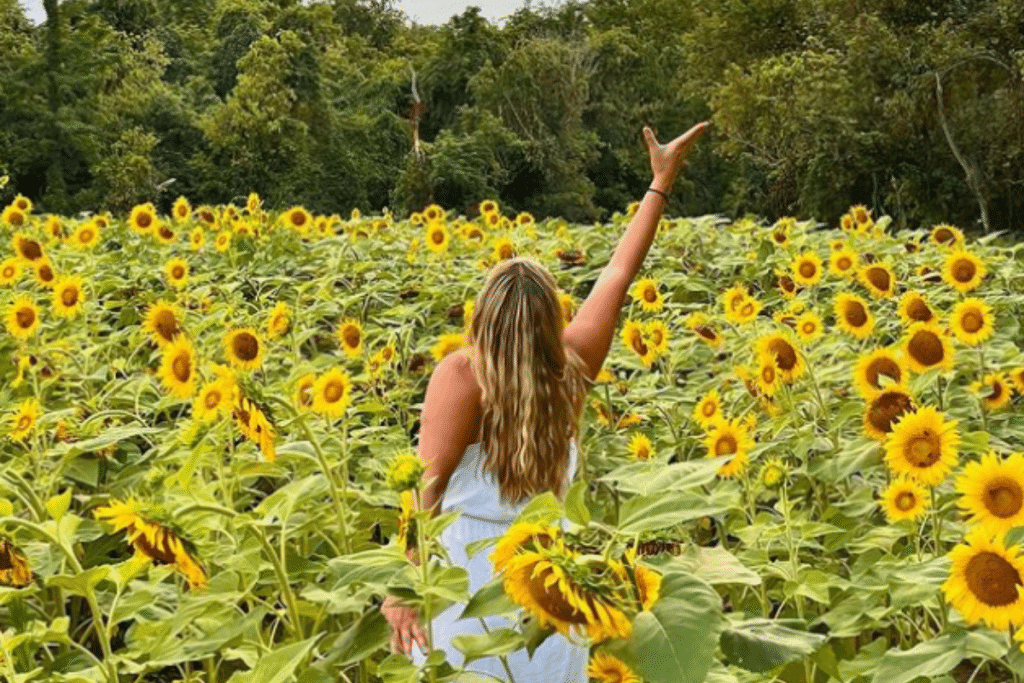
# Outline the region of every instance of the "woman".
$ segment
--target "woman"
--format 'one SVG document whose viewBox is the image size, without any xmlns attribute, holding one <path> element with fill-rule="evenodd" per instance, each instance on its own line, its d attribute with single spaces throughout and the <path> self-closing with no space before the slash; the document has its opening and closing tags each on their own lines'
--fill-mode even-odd
<svg viewBox="0 0 1024 683">
<path fill-rule="evenodd" d="M 650 247 L 668 194 L 690 149 L 711 123 L 703 122 L 663 146 L 648 126 L 643 129 L 654 180 L 604 270 L 570 324 L 564 325 L 554 277 L 534 260 L 516 258 L 495 266 L 477 299 L 465 349 L 445 357 L 433 370 L 423 405 L 419 438 L 426 479 L 435 478 L 424 494 L 424 506 L 436 514 L 458 508 L 463 514 L 440 535 L 454 565 L 468 569 L 472 594 L 494 576 L 487 557 L 493 545 L 467 559 L 465 546 L 475 539 L 501 536 L 533 495 L 552 490 L 562 499 L 576 470 L 578 423 L 587 389 L 593 384 L 608 352 L 625 296 Z M 585 683 L 588 649 L 554 634 L 536 650 L 531 660 L 522 649 L 507 658 L 516 683 Z M 419 664 L 424 660 L 428 641 L 415 609 L 399 606 L 399 599 L 388 595 L 381 610 L 394 629 L 389 646 Z M 463 665 L 463 655 L 449 643 L 453 635 L 484 632 L 478 619 L 456 620 L 465 605 L 455 604 L 433 619 L 434 648 L 444 649 L 454 667 Z M 474 661 L 468 668 L 508 680 L 501 662 L 492 657 Z M 499 616 L 484 619 L 490 631 L 513 624 Z M 416 640 L 421 652 L 413 653 L 412 640 Z"/>
</svg>

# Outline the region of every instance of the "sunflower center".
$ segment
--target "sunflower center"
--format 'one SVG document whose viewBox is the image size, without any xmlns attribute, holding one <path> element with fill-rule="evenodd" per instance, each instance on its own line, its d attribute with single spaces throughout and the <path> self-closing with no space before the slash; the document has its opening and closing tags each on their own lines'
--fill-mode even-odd
<svg viewBox="0 0 1024 683">
<path fill-rule="evenodd" d="M 657 291 L 652 287 L 646 287 L 643 293 L 644 300 L 648 303 L 652 303 L 656 302 L 657 298 Z"/>
<path fill-rule="evenodd" d="M 749 317 L 753 315 L 754 311 L 754 306 L 753 302 L 747 301 L 742 307 L 740 311 L 741 316 L 745 317 Z"/>
<path fill-rule="evenodd" d="M 953 242 L 955 238 L 953 234 L 949 229 L 945 228 L 941 228 L 936 231 L 935 236 L 936 242 L 941 243 Z"/>
<path fill-rule="evenodd" d="M 212 213 L 204 210 L 200 212 L 200 218 L 205 222 L 211 225 L 215 222 L 216 219 Z"/>
<path fill-rule="evenodd" d="M 25 218 L 23 214 L 19 212 L 13 212 L 10 217 L 10 223 L 15 226 L 21 226 L 25 223 Z"/>
<path fill-rule="evenodd" d="M 2 274 L 5 279 L 13 278 L 16 273 L 16 268 L 12 265 L 8 265 L 3 268 Z"/>
<path fill-rule="evenodd" d="M 509 244 L 502 244 L 499 249 L 499 252 L 502 259 L 505 260 L 513 258 L 514 254 L 513 247 Z"/>
<path fill-rule="evenodd" d="M 707 326 L 699 326 L 694 329 L 699 335 L 706 339 L 710 341 L 715 341 L 718 339 L 717 334 L 713 329 Z"/>
<path fill-rule="evenodd" d="M 657 329 L 651 331 L 651 340 L 654 345 L 657 346 L 661 344 L 663 340 L 663 335 L 661 331 Z"/>
<path fill-rule="evenodd" d="M 891 279 L 888 272 L 883 268 L 876 267 L 868 269 L 866 276 L 869 282 L 876 288 L 883 291 L 887 291 L 891 284 Z"/>
<path fill-rule="evenodd" d="M 795 282 L 789 277 L 784 275 L 779 278 L 779 284 L 784 291 L 788 293 L 791 293 L 795 291 Z"/>
<path fill-rule="evenodd" d="M 213 389 L 206 393 L 204 400 L 205 407 L 209 410 L 216 408 L 220 404 L 222 397 L 219 390 Z"/>
<path fill-rule="evenodd" d="M 767 349 L 774 354 L 777 367 L 784 371 L 791 371 L 796 365 L 798 360 L 795 349 L 789 343 L 782 339 L 773 339 Z"/>
<path fill-rule="evenodd" d="M 764 365 L 761 370 L 761 374 L 763 381 L 767 384 L 773 384 L 776 377 L 776 373 L 774 365 Z"/>
<path fill-rule="evenodd" d="M 64 306 L 71 307 L 77 303 L 78 299 L 78 290 L 72 287 L 63 290 L 61 294 L 61 299 Z"/>
<path fill-rule="evenodd" d="M 650 454 L 650 451 L 648 447 L 644 445 L 640 445 L 637 449 L 636 456 L 637 459 L 645 460 L 649 458 Z"/>
<path fill-rule="evenodd" d="M 727 434 L 718 439 L 715 444 L 715 452 L 716 456 L 729 455 L 736 454 L 738 447 L 737 439 L 732 434 Z"/>
<path fill-rule="evenodd" d="M 307 407 L 312 406 L 313 403 L 312 392 L 313 383 L 306 383 L 300 387 L 299 394 L 299 400 L 301 405 Z"/>
<path fill-rule="evenodd" d="M 80 240 L 86 243 L 91 242 L 94 236 L 94 232 L 90 230 L 86 229 L 80 233 Z"/>
<path fill-rule="evenodd" d="M 888 433 L 892 432 L 892 424 L 901 417 L 912 409 L 910 397 L 905 394 L 897 392 L 887 392 L 877 396 L 872 402 L 868 414 L 868 419 L 872 426 L 881 432 Z"/>
<path fill-rule="evenodd" d="M 296 211 L 291 214 L 290 219 L 293 225 L 299 227 L 303 226 L 306 222 L 305 215 L 301 212 Z"/>
<path fill-rule="evenodd" d="M 51 282 L 54 278 L 54 274 L 51 267 L 48 265 L 44 265 L 39 268 L 38 273 L 41 280 L 45 282 Z"/>
<path fill-rule="evenodd" d="M 145 213 L 143 213 L 137 216 L 136 222 L 139 227 L 145 229 L 151 226 L 152 222 L 152 216 Z"/>
<path fill-rule="evenodd" d="M 355 348 L 359 345 L 361 336 L 359 329 L 354 326 L 347 326 L 343 332 L 343 338 L 346 345 L 351 348 Z"/>
<path fill-rule="evenodd" d="M 988 482 L 984 494 L 984 503 L 989 512 L 1002 519 L 1011 517 L 1018 513 L 1024 504 L 1024 491 L 1019 483 L 1013 478 L 1006 476 L 997 476 Z"/>
<path fill-rule="evenodd" d="M 911 338 L 908 348 L 910 355 L 920 364 L 926 366 L 932 366 L 942 362 L 944 355 L 944 350 L 941 341 L 935 333 L 927 330 L 920 330 Z"/>
<path fill-rule="evenodd" d="M 187 382 L 191 376 L 191 365 L 189 356 L 186 354 L 177 355 L 172 362 L 172 371 L 176 379 L 181 382 Z"/>
<path fill-rule="evenodd" d="M 177 280 L 184 278 L 185 274 L 183 266 L 179 265 L 175 265 L 172 269 L 172 278 Z"/>
<path fill-rule="evenodd" d="M 1003 557 L 994 552 L 979 552 L 969 560 L 964 569 L 965 580 L 973 595 L 982 602 L 991 607 L 1000 607 L 1012 604 L 1019 598 L 1017 586 L 1022 584 L 1021 578 L 1015 567 Z"/>
<path fill-rule="evenodd" d="M 717 411 L 717 407 L 715 403 L 711 401 L 708 401 L 702 404 L 701 413 L 705 418 L 709 418 L 715 415 Z"/>
<path fill-rule="evenodd" d="M 972 261 L 965 259 L 960 259 L 953 264 L 952 271 L 953 278 L 958 282 L 963 283 L 968 283 L 975 277 L 977 269 Z"/>
<path fill-rule="evenodd" d="M 862 303 L 858 301 L 848 301 L 845 306 L 844 311 L 844 316 L 848 324 L 855 328 L 863 327 L 868 321 L 867 311 Z"/>
<path fill-rule="evenodd" d="M 323 392 L 324 399 L 329 403 L 335 403 L 341 399 L 344 391 L 344 387 L 342 383 L 337 381 L 332 381 L 325 386 Z"/>
<path fill-rule="evenodd" d="M 852 266 L 852 259 L 848 256 L 842 256 L 837 259 L 837 266 L 839 270 L 844 271 L 849 270 Z"/>
<path fill-rule="evenodd" d="M 259 343 L 255 337 L 250 333 L 246 332 L 241 332 L 235 336 L 232 347 L 234 352 L 237 357 L 246 362 L 255 360 L 259 352 Z"/>
<path fill-rule="evenodd" d="M 903 512 L 907 512 L 913 509 L 916 504 L 916 497 L 911 491 L 901 491 L 896 497 L 894 503 L 896 508 Z"/>
<path fill-rule="evenodd" d="M 436 245 L 441 245 L 444 241 L 444 233 L 440 230 L 435 230 L 431 232 L 431 238 L 432 242 Z"/>
<path fill-rule="evenodd" d="M 805 335 L 810 335 L 814 334 L 817 330 L 817 325 L 812 321 L 805 321 L 802 326 L 802 330 Z"/>
<path fill-rule="evenodd" d="M 808 279 L 813 278 L 817 271 L 817 269 L 813 262 L 805 261 L 800 264 L 799 271 L 802 277 Z"/>
<path fill-rule="evenodd" d="M 22 239 L 20 243 L 21 251 L 23 257 L 29 260 L 36 260 L 42 257 L 42 250 L 40 244 L 34 240 L 28 239 Z"/>
<path fill-rule="evenodd" d="M 866 377 L 869 383 L 876 388 L 881 388 L 879 381 L 879 376 L 884 376 L 888 377 L 898 384 L 901 379 L 901 372 L 898 364 L 890 358 L 879 358 L 872 361 L 869 365 L 866 372 Z"/>
<path fill-rule="evenodd" d="M 984 322 L 983 316 L 975 309 L 971 309 L 963 314 L 961 318 L 961 326 L 963 330 L 969 333 L 975 333 L 982 329 Z"/>
<path fill-rule="evenodd" d="M 638 355 L 643 356 L 648 353 L 648 346 L 641 337 L 638 335 L 633 337 L 632 342 L 632 347 Z"/>
<path fill-rule="evenodd" d="M 783 231 L 777 231 L 773 233 L 774 240 L 779 244 L 784 244 L 788 238 L 787 234 Z"/>
<path fill-rule="evenodd" d="M 551 572 L 551 568 L 544 568 L 529 579 L 529 591 L 531 596 L 540 607 L 556 618 L 562 621 L 575 624 L 587 624 L 587 618 L 584 612 L 576 608 L 559 589 L 559 581 L 545 587 L 546 580 Z M 572 587 L 567 590 L 572 591 Z"/>
<path fill-rule="evenodd" d="M 1002 397 L 1003 391 L 1003 383 L 997 380 L 992 383 L 990 387 L 991 392 L 987 398 L 987 400 L 993 402 L 998 401 Z"/>
<path fill-rule="evenodd" d="M 932 312 L 925 302 L 920 298 L 914 298 L 909 304 L 907 308 L 908 317 L 913 320 L 927 322 L 931 320 L 933 316 Z"/>
<path fill-rule="evenodd" d="M 24 307 L 17 310 L 15 316 L 18 326 L 22 329 L 28 329 L 33 325 L 36 319 L 36 315 L 34 310 L 28 307 Z"/>
<path fill-rule="evenodd" d="M 173 312 L 166 310 L 162 310 L 156 315 L 155 328 L 158 334 L 164 339 L 171 342 L 180 330 Z"/>
<path fill-rule="evenodd" d="M 32 425 L 33 419 L 30 415 L 21 415 L 19 419 L 15 428 L 15 431 L 20 432 L 28 429 Z"/>
<path fill-rule="evenodd" d="M 159 230 L 159 235 L 163 238 L 169 240 L 174 237 L 174 232 L 165 226 L 161 226 Z"/>
<path fill-rule="evenodd" d="M 930 429 L 925 429 L 911 437 L 905 451 L 906 460 L 915 467 L 928 468 L 938 462 L 941 456 L 941 441 L 939 435 Z"/>
</svg>

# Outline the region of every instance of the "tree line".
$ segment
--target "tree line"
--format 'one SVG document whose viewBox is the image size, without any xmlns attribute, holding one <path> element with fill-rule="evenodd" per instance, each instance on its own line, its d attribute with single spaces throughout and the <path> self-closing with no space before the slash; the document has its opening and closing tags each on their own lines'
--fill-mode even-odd
<svg viewBox="0 0 1024 683">
<path fill-rule="evenodd" d="M 482 198 L 496 198 L 509 210 L 584 221 L 601 221 L 644 193 L 650 173 L 640 128 L 650 124 L 663 140 L 708 117 L 716 124 L 678 181 L 669 209 L 673 213 L 813 217 L 833 224 L 853 204 L 862 204 L 910 229 L 947 221 L 969 230 L 1024 231 L 1024 3 L 1011 0 L 571 0 L 555 7 L 522 7 L 498 27 L 471 7 L 439 27 L 411 24 L 390 0 L 44 0 L 48 20 L 34 27 L 16 0 L 0 0 L 0 171 L 12 180 L 1 192 L 26 194 L 43 211 L 64 214 L 104 210 L 124 213 L 137 203 L 153 200 L 163 212 L 179 194 L 196 204 L 237 202 L 253 190 L 278 209 L 298 203 L 321 214 L 379 210 L 386 205 L 400 215 L 434 202 L 471 217 Z"/>
</svg>

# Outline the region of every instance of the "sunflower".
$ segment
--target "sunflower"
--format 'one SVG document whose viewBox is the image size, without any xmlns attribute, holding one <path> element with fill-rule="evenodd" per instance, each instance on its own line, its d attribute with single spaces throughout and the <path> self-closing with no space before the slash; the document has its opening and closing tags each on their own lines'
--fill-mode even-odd
<svg viewBox="0 0 1024 683">
<path fill-rule="evenodd" d="M 893 473 L 907 475 L 924 484 L 934 486 L 943 481 L 951 469 L 957 464 L 959 440 L 956 421 L 945 420 L 944 415 L 931 406 L 924 406 L 899 418 L 885 442 L 886 461 Z"/>
<path fill-rule="evenodd" d="M 496 261 L 501 261 L 513 258 L 517 255 L 513 242 L 507 238 L 503 237 L 495 240 L 492 254 L 492 258 Z"/>
<path fill-rule="evenodd" d="M 1010 400 L 1011 387 L 1007 378 L 1001 373 L 989 373 L 980 381 L 972 383 L 971 390 L 981 396 L 983 404 L 986 410 L 996 410 L 1006 405 Z"/>
<path fill-rule="evenodd" d="M 266 411 L 246 396 L 238 385 L 234 385 L 232 396 L 232 414 L 235 424 L 243 436 L 257 445 L 267 462 L 274 462 L 276 458 L 276 431 L 267 417 Z"/>
<path fill-rule="evenodd" d="M 187 284 L 189 277 L 189 267 L 186 261 L 180 258 L 175 258 L 168 261 L 164 266 L 164 272 L 170 285 L 177 289 L 181 289 Z"/>
<path fill-rule="evenodd" d="M 634 434 L 629 444 L 630 455 L 633 460 L 642 461 L 649 460 L 652 454 L 652 448 L 650 439 L 645 435 L 639 432 Z"/>
<path fill-rule="evenodd" d="M 231 231 L 221 231 L 218 235 L 215 241 L 215 249 L 219 252 L 223 253 L 230 247 L 232 239 L 232 235 Z"/>
<path fill-rule="evenodd" d="M 190 247 L 194 252 L 199 250 L 205 245 L 206 234 L 202 227 L 196 227 L 190 234 L 189 243 L 190 243 Z"/>
<path fill-rule="evenodd" d="M 779 246 L 784 246 L 790 242 L 790 236 L 787 229 L 779 227 L 772 228 L 771 238 L 774 243 Z"/>
<path fill-rule="evenodd" d="M 311 227 L 313 223 L 313 219 L 310 213 L 302 206 L 296 206 L 287 210 L 281 217 L 281 221 L 287 226 L 293 229 L 300 234 L 305 234 Z"/>
<path fill-rule="evenodd" d="M 707 317 L 701 313 L 697 312 L 688 316 L 687 323 L 688 327 L 698 335 L 705 343 L 713 348 L 717 348 L 721 343 L 721 338 L 717 330 L 709 324 Z"/>
<path fill-rule="evenodd" d="M 823 331 L 823 325 L 820 317 L 814 311 L 809 311 L 800 316 L 796 321 L 796 331 L 800 340 L 805 343 L 812 342 L 822 335 Z"/>
<path fill-rule="evenodd" d="M 663 306 L 663 299 L 658 290 L 658 284 L 656 280 L 649 278 L 638 280 L 631 293 L 634 300 L 639 302 L 644 311 L 651 312 L 657 312 L 662 310 Z"/>
<path fill-rule="evenodd" d="M 193 404 L 193 417 L 202 422 L 211 422 L 219 416 L 226 416 L 230 412 L 233 387 L 231 383 L 223 381 L 214 381 L 206 384 L 202 387 Z"/>
<path fill-rule="evenodd" d="M 962 495 L 957 504 L 968 516 L 971 523 L 987 533 L 1001 535 L 1012 528 L 1024 525 L 1024 454 L 1013 454 L 1004 460 L 991 451 L 979 461 L 968 463 L 956 482 L 956 489 Z"/>
<path fill-rule="evenodd" d="M 912 291 L 908 291 L 901 299 L 898 306 L 898 314 L 904 324 L 911 325 L 917 322 L 921 322 L 928 323 L 936 321 L 936 316 L 927 303 L 926 299 L 922 294 Z"/>
<path fill-rule="evenodd" d="M 26 213 L 13 204 L 4 208 L 0 216 L 0 222 L 6 225 L 16 228 L 22 227 L 28 223 L 28 218 Z"/>
<path fill-rule="evenodd" d="M 669 330 L 665 323 L 660 320 L 653 320 L 644 327 L 644 334 L 654 348 L 655 352 L 659 354 L 667 352 L 669 347 Z"/>
<path fill-rule="evenodd" d="M 353 318 L 346 318 L 339 326 L 336 331 L 336 335 L 346 355 L 351 358 L 358 358 L 362 353 L 364 346 L 364 331 L 359 321 Z"/>
<path fill-rule="evenodd" d="M 192 209 L 190 204 L 184 196 L 179 196 L 172 206 L 172 215 L 175 221 L 180 223 L 188 221 L 191 217 L 192 213 Z"/>
<path fill-rule="evenodd" d="M 164 349 L 158 376 L 166 389 L 173 395 L 180 398 L 191 398 L 195 391 L 196 368 L 195 353 L 190 342 L 183 336 L 168 344 Z"/>
<path fill-rule="evenodd" d="M 81 312 L 84 299 L 83 280 L 80 276 L 66 276 L 59 279 L 53 289 L 53 306 L 56 314 L 65 317 L 73 317 Z"/>
<path fill-rule="evenodd" d="M 958 247 L 964 244 L 964 236 L 962 232 L 954 226 L 947 224 L 938 224 L 932 228 L 930 235 L 933 242 L 939 246 L 948 247 Z"/>
<path fill-rule="evenodd" d="M 614 591 L 607 588 L 608 577 L 596 576 L 595 565 L 580 566 L 572 553 L 559 546 L 518 554 L 510 559 L 504 570 L 503 587 L 510 599 L 537 617 L 540 625 L 554 627 L 572 642 L 572 634 L 582 637 L 589 636 L 595 644 L 614 637 L 628 638 L 632 629 L 631 622 L 615 604 L 621 600 L 620 590 Z M 573 576 L 573 569 L 586 571 L 588 581 L 581 581 Z M 622 584 L 622 579 L 616 576 L 615 584 Z"/>
<path fill-rule="evenodd" d="M 443 334 L 432 348 L 431 352 L 435 360 L 439 361 L 448 355 L 462 348 L 465 343 L 466 336 L 464 332 Z"/>
<path fill-rule="evenodd" d="M 721 298 L 727 318 L 731 320 L 730 316 L 737 311 L 742 303 L 748 296 L 746 288 L 741 286 L 734 286 L 722 294 Z"/>
<path fill-rule="evenodd" d="M 425 467 L 423 461 L 414 450 L 398 455 L 389 467 L 385 478 L 388 487 L 397 492 L 420 487 Z"/>
<path fill-rule="evenodd" d="M 650 367 L 657 354 L 656 348 L 644 334 L 644 327 L 641 323 L 628 319 L 623 328 L 621 337 L 624 345 L 638 356 L 645 367 Z"/>
<path fill-rule="evenodd" d="M 894 384 L 898 385 L 906 383 L 908 376 L 908 371 L 906 363 L 893 349 L 881 348 L 859 358 L 853 374 L 854 384 L 858 391 L 865 399 L 870 400 L 889 385 Z M 887 378 L 887 382 L 883 382 L 882 377 Z"/>
<path fill-rule="evenodd" d="M 874 327 L 875 321 L 864 300 L 859 296 L 845 292 L 841 292 L 835 297 L 834 308 L 837 325 L 843 330 L 858 338 L 865 338 L 870 335 Z"/>
<path fill-rule="evenodd" d="M 448 248 L 450 238 L 447 228 L 443 223 L 433 222 L 427 224 L 424 234 L 424 243 L 429 249 L 435 253 L 444 253 Z"/>
<path fill-rule="evenodd" d="M 290 313 L 288 305 L 284 301 L 279 301 L 275 305 L 270 314 L 267 321 L 267 335 L 269 339 L 277 339 L 286 333 L 290 324 Z"/>
<path fill-rule="evenodd" d="M 478 223 L 470 222 L 462 226 L 460 233 L 465 241 L 473 240 L 479 244 L 483 244 L 486 238 L 486 236 L 482 228 Z"/>
<path fill-rule="evenodd" d="M 28 563 L 27 557 L 6 538 L 0 536 L 0 584 L 11 585 L 15 587 L 24 587 L 32 584 L 33 574 Z M 0 655 L 0 662 L 4 661 L 2 655 Z"/>
<path fill-rule="evenodd" d="M 872 295 L 882 298 L 888 298 L 892 297 L 895 291 L 895 279 L 889 268 L 879 263 L 874 263 L 861 267 L 858 272 L 858 279 L 869 291 Z"/>
<path fill-rule="evenodd" d="M 870 437 L 884 443 L 893 430 L 895 424 L 905 415 L 912 413 L 915 409 L 914 401 L 908 389 L 902 385 L 890 385 L 876 393 L 866 401 L 863 422 L 864 432 Z"/>
<path fill-rule="evenodd" d="M 255 330 L 251 328 L 240 328 L 230 330 L 224 338 L 223 343 L 229 364 L 236 369 L 249 370 L 257 368 L 262 364 L 265 351 L 265 345 Z"/>
<path fill-rule="evenodd" d="M 642 683 L 642 679 L 635 674 L 631 668 L 612 654 L 601 652 L 597 652 L 590 658 L 587 669 L 588 678 L 595 679 L 600 683 Z"/>
<path fill-rule="evenodd" d="M 59 216 L 50 214 L 45 222 L 43 230 L 46 234 L 50 236 L 53 242 L 59 242 L 67 238 L 67 232 L 63 222 Z"/>
<path fill-rule="evenodd" d="M 830 254 L 829 263 L 829 270 L 834 276 L 851 278 L 855 275 L 858 269 L 858 256 L 854 251 L 845 248 L 838 251 L 834 251 Z"/>
<path fill-rule="evenodd" d="M 339 369 L 335 368 L 317 378 L 312 389 L 313 398 L 312 411 L 333 417 L 341 416 L 351 401 L 351 381 L 348 374 Z"/>
<path fill-rule="evenodd" d="M 72 237 L 73 243 L 84 248 L 93 248 L 98 242 L 100 237 L 101 231 L 94 221 L 88 221 L 78 226 L 75 231 Z"/>
<path fill-rule="evenodd" d="M 768 459 L 764 464 L 759 472 L 758 479 L 763 486 L 768 489 L 775 489 L 785 484 L 788 474 L 788 470 L 784 463 L 779 459 L 774 457 Z"/>
<path fill-rule="evenodd" d="M 26 339 L 36 332 L 40 325 L 39 307 L 26 295 L 21 295 L 9 304 L 5 321 L 8 331 L 17 338 Z"/>
<path fill-rule="evenodd" d="M 717 389 L 712 389 L 707 393 L 696 404 L 692 414 L 694 420 L 698 422 L 704 429 L 708 429 L 716 423 L 722 418 L 722 412 L 721 399 Z"/>
<path fill-rule="evenodd" d="M 128 222 L 132 229 L 141 234 L 148 234 L 157 222 L 156 211 L 152 203 L 146 203 L 134 207 L 131 212 Z"/>
<path fill-rule="evenodd" d="M 43 288 L 52 290 L 57 280 L 57 274 L 53 268 L 52 264 L 47 256 L 33 263 L 33 270 L 36 282 Z"/>
<path fill-rule="evenodd" d="M 169 244 L 173 244 L 177 239 L 177 233 L 167 224 L 162 221 L 158 221 L 154 231 L 154 235 L 159 242 L 166 245 Z"/>
<path fill-rule="evenodd" d="M 776 272 L 776 287 L 786 299 L 793 299 L 796 295 L 796 284 L 788 274 Z"/>
<path fill-rule="evenodd" d="M 769 358 L 773 360 L 779 371 L 780 378 L 783 382 L 790 383 L 794 381 L 802 375 L 806 368 L 802 355 L 785 333 L 772 333 L 758 339 L 756 343 L 756 353 L 759 359 Z"/>
<path fill-rule="evenodd" d="M 994 330 L 992 309 L 986 302 L 979 298 L 969 297 L 958 303 L 952 312 L 950 328 L 959 341 L 968 345 L 977 345 L 990 338 Z"/>
<path fill-rule="evenodd" d="M 316 380 L 316 375 L 313 373 L 307 373 L 298 380 L 295 385 L 292 396 L 295 407 L 301 412 L 307 412 L 313 409 L 313 390 Z"/>
<path fill-rule="evenodd" d="M 427 222 L 434 222 L 443 221 L 446 217 L 446 213 L 440 205 L 436 204 L 431 204 L 424 208 L 422 213 Z"/>
<path fill-rule="evenodd" d="M 856 224 L 858 230 L 863 231 L 870 228 L 873 223 L 870 212 L 865 205 L 855 205 L 850 208 L 850 212 Z"/>
<path fill-rule="evenodd" d="M 488 556 L 488 560 L 493 564 L 495 574 L 503 572 L 511 559 L 521 552 L 538 551 L 562 540 L 562 532 L 559 527 L 552 525 L 543 525 L 531 522 L 518 522 L 509 527 Z"/>
<path fill-rule="evenodd" d="M 881 504 L 887 519 L 891 524 L 903 520 L 916 520 L 925 514 L 929 507 L 929 493 L 925 488 L 914 480 L 906 477 L 896 477 L 882 494 Z"/>
<path fill-rule="evenodd" d="M 1019 588 L 1024 582 L 1024 561 L 1019 557 L 1020 547 L 1015 545 L 1007 548 L 1002 537 L 993 537 L 980 529 L 974 529 L 966 535 L 963 543 L 956 546 L 949 554 L 951 564 L 949 576 L 942 587 L 946 600 L 962 614 L 968 625 L 983 622 L 995 630 L 1007 631 L 1010 625 L 1019 626 L 1024 623 L 1024 596 Z"/>
<path fill-rule="evenodd" d="M 159 300 L 148 309 L 144 326 L 154 343 L 161 347 L 170 343 L 182 332 L 179 313 L 173 305 L 163 300 Z"/>
<path fill-rule="evenodd" d="M 761 394 L 768 397 L 773 397 L 782 383 L 780 376 L 780 372 L 778 368 L 771 358 L 763 357 L 758 366 L 756 385 Z"/>
<path fill-rule="evenodd" d="M 800 285 L 806 287 L 812 286 L 820 282 L 822 275 L 822 263 L 820 258 L 815 252 L 806 252 L 796 257 L 792 265 L 792 277 L 795 282 Z"/>
<path fill-rule="evenodd" d="M 1024 394 L 1024 367 L 1020 367 L 1010 372 L 1010 378 L 1013 383 L 1016 390 L 1019 394 Z"/>
<path fill-rule="evenodd" d="M 904 344 L 904 349 L 911 368 L 914 372 L 921 373 L 936 367 L 950 372 L 954 367 L 954 352 L 949 338 L 937 324 L 931 323 L 916 323 L 908 329 Z"/>
<path fill-rule="evenodd" d="M 21 267 L 19 261 L 14 257 L 10 257 L 0 262 L 0 286 L 9 286 L 15 283 L 21 277 Z"/>
<path fill-rule="evenodd" d="M 567 323 L 571 322 L 576 310 L 576 303 L 572 296 L 565 292 L 558 292 L 558 299 L 564 322 Z M 466 320 L 466 329 L 468 329 L 472 318 L 472 312 L 473 302 L 467 300 L 469 316 Z M 466 315 L 465 308 L 464 309 L 464 316 Z"/>
<path fill-rule="evenodd" d="M 748 322 L 756 318 L 762 307 L 761 303 L 751 297 L 745 297 L 738 305 L 737 309 L 731 313 L 726 315 L 727 318 L 737 323 L 743 323 Z"/>
<path fill-rule="evenodd" d="M 10 438 L 15 441 L 23 441 L 29 436 L 39 417 L 40 413 L 40 404 L 33 398 L 29 398 L 22 402 L 18 409 L 9 419 L 11 432 L 10 433 Z"/>
<path fill-rule="evenodd" d="M 726 420 L 722 419 L 715 424 L 708 433 L 705 439 L 705 444 L 708 450 L 707 458 L 729 455 L 733 456 L 716 473 L 723 478 L 735 478 L 745 470 L 748 462 L 748 453 L 754 446 L 754 442 L 748 435 L 748 431 L 745 424 L 739 419 Z"/>
<path fill-rule="evenodd" d="M 499 208 L 497 201 L 490 199 L 482 200 L 478 206 L 480 214 L 485 215 L 498 213 Z"/>
<path fill-rule="evenodd" d="M 964 250 L 958 250 L 949 254 L 945 261 L 942 275 L 944 280 L 952 287 L 962 293 L 967 293 L 978 287 L 988 271 L 983 261 L 971 253 Z"/>
</svg>

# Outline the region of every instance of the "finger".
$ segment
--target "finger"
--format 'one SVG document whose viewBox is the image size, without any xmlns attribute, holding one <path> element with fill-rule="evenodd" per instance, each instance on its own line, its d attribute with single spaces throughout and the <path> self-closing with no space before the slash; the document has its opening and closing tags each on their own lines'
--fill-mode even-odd
<svg viewBox="0 0 1024 683">
<path fill-rule="evenodd" d="M 421 652 L 426 656 L 428 649 L 428 645 L 425 633 L 422 628 L 417 626 L 416 633 L 416 637 L 418 642 L 420 646 Z"/>
<path fill-rule="evenodd" d="M 403 653 L 410 659 L 412 658 L 411 635 L 407 626 L 401 630 L 402 648 Z"/>
<path fill-rule="evenodd" d="M 398 649 L 398 636 L 397 631 L 393 631 L 389 643 L 389 648 L 392 653 L 397 653 Z"/>
<path fill-rule="evenodd" d="M 672 144 L 679 144 L 688 148 L 712 126 L 710 121 L 704 121 L 693 126 L 687 131 L 674 140 Z"/>
<path fill-rule="evenodd" d="M 645 143 L 649 149 L 656 147 L 658 143 L 653 131 L 649 126 L 644 126 L 643 130 L 643 134 L 645 141 Z"/>
</svg>

